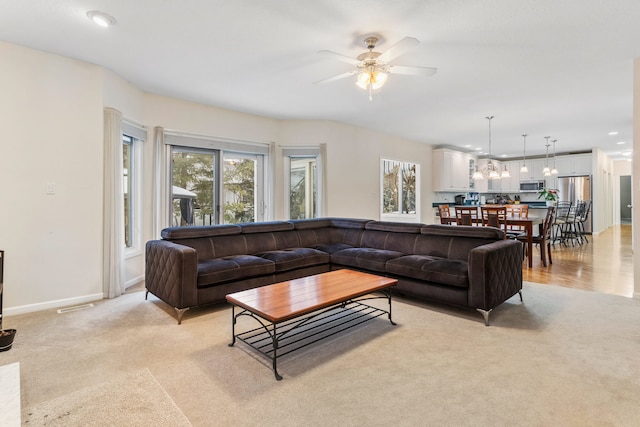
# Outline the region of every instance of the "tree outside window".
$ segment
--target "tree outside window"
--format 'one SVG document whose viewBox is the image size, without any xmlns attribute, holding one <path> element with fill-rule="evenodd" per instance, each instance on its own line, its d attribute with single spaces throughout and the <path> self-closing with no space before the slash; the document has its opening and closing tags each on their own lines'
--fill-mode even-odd
<svg viewBox="0 0 640 427">
<path fill-rule="evenodd" d="M 419 180 L 419 165 L 415 163 L 383 159 L 381 164 L 382 172 L 382 186 L 381 190 L 382 196 L 382 215 L 388 215 L 392 217 L 407 216 L 412 216 L 419 220 L 418 216 L 419 194 L 417 188 Z"/>
</svg>

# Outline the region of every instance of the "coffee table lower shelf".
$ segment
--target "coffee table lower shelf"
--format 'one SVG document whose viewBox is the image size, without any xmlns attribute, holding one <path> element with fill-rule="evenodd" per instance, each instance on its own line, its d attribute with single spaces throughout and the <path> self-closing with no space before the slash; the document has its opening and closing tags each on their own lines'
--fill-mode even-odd
<svg viewBox="0 0 640 427">
<path fill-rule="evenodd" d="M 277 380 L 281 380 L 282 376 L 277 372 L 277 358 L 283 356 L 349 329 L 382 316 L 387 315 L 390 322 L 395 325 L 391 317 L 391 287 L 381 291 L 385 296 L 370 296 L 346 301 L 302 317 L 298 317 L 279 323 L 273 323 L 248 310 L 238 306 L 241 311 L 236 314 L 236 305 L 232 304 L 232 342 L 228 345 L 233 347 L 237 339 L 243 342 L 272 361 L 273 371 Z M 256 328 L 236 334 L 235 328 L 237 319 L 242 316 L 247 316 L 253 318 L 261 325 Z M 387 299 L 389 304 L 389 310 L 384 310 L 362 302 L 373 299 Z"/>
</svg>

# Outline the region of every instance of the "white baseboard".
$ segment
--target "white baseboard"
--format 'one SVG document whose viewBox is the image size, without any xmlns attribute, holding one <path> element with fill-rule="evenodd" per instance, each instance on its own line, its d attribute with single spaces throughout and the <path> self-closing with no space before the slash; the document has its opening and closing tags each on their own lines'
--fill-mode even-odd
<svg viewBox="0 0 640 427">
<path fill-rule="evenodd" d="M 640 292 L 635 292 L 633 296 L 634 299 L 640 299 Z"/>
<path fill-rule="evenodd" d="M 50 309 L 55 309 L 63 307 L 76 305 L 103 299 L 103 293 L 99 293 L 97 294 L 87 295 L 78 297 L 56 300 L 33 304 L 6 308 L 3 312 L 3 317 L 8 316 L 28 313 Z"/>
<path fill-rule="evenodd" d="M 141 282 L 145 280 L 145 275 L 140 275 L 140 276 L 133 278 L 125 282 L 124 287 L 126 289 L 132 286 L 136 285 Z"/>
</svg>

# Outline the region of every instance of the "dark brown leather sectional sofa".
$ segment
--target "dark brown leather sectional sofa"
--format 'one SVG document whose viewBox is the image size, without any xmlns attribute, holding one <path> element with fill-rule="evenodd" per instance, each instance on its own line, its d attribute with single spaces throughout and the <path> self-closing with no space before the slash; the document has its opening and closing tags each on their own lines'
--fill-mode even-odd
<svg viewBox="0 0 640 427">
<path fill-rule="evenodd" d="M 502 230 L 489 227 L 474 227 L 399 223 L 347 218 L 320 218 L 316 219 L 197 227 L 175 227 L 162 230 L 162 240 L 149 241 L 146 245 L 146 290 L 177 310 L 179 324 L 184 311 L 192 307 L 223 301 L 229 293 L 337 269 L 348 268 L 396 278 L 399 282 L 394 292 L 439 302 L 477 309 L 484 316 L 485 324 L 489 325 L 489 314 L 493 308 L 522 290 L 522 244 L 513 240 L 505 240 Z"/>
</svg>

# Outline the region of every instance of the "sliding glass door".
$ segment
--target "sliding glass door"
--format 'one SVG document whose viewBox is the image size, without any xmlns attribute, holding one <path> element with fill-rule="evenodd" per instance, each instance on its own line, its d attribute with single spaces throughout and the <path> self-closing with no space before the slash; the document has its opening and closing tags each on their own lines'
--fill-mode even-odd
<svg viewBox="0 0 640 427">
<path fill-rule="evenodd" d="M 224 223 L 232 224 L 264 220 L 264 155 L 259 155 L 189 147 L 171 146 L 171 173 L 172 191 L 171 200 L 172 226 L 210 225 Z"/>
<path fill-rule="evenodd" d="M 216 167 L 218 163 L 219 151 L 173 146 L 171 152 L 171 175 L 172 179 L 171 200 L 172 226 L 210 225 L 219 223 L 217 209 L 219 197 L 216 190 L 218 180 Z"/>
</svg>

